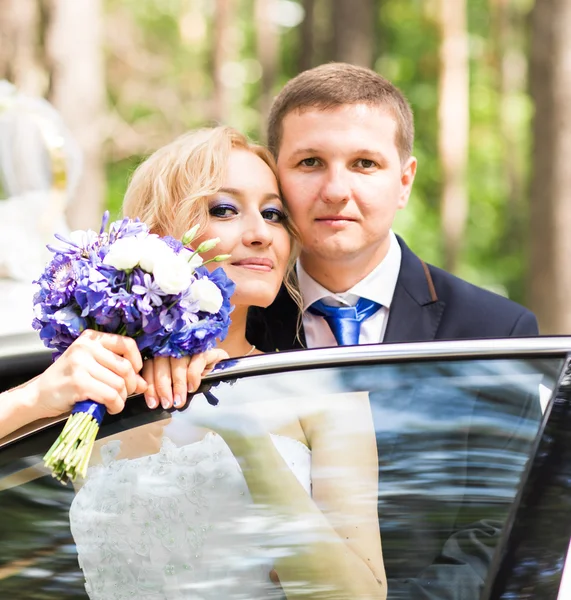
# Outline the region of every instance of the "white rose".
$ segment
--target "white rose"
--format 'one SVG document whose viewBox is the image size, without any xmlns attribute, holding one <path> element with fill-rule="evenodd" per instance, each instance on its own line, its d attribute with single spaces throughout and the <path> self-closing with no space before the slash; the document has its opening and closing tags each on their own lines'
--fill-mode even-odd
<svg viewBox="0 0 571 600">
<path fill-rule="evenodd" d="M 141 252 L 141 239 L 134 236 L 130 237 L 120 238 L 111 245 L 107 254 L 104 259 L 104 264 L 109 265 L 117 269 L 124 270 L 129 270 L 134 268 L 139 263 Z"/>
<path fill-rule="evenodd" d="M 214 314 L 220 311 L 223 301 L 222 293 L 219 288 L 211 281 L 207 278 L 203 278 L 201 279 L 197 279 L 191 286 L 191 292 L 192 296 L 199 304 L 199 310 L 202 311 Z"/>
<path fill-rule="evenodd" d="M 202 266 L 203 262 L 203 258 L 197 253 L 190 258 L 193 253 L 185 248 L 181 250 L 180 255 L 185 257 L 185 258 L 189 263 L 193 271 L 198 267 Z"/>
<path fill-rule="evenodd" d="M 193 270 L 191 266 L 184 257 L 171 253 L 170 256 L 167 254 L 162 254 L 156 258 L 153 267 L 153 273 L 155 281 L 162 291 L 168 294 L 177 294 L 188 288 L 192 280 L 193 274 Z"/>
<path fill-rule="evenodd" d="M 174 255 L 174 251 L 163 241 L 157 235 L 151 235 L 141 240 L 140 257 L 139 264 L 142 269 L 149 273 L 153 273 L 155 262 L 158 262 L 168 260 Z"/>
</svg>

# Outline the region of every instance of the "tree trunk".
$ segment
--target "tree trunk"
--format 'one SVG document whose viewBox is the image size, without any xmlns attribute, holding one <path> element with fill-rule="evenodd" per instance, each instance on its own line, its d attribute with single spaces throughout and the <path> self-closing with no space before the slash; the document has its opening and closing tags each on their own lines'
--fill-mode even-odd
<svg viewBox="0 0 571 600">
<path fill-rule="evenodd" d="M 212 119 L 218 123 L 224 123 L 228 121 L 231 107 L 231 89 L 226 79 L 225 67 L 235 56 L 232 16 L 234 11 L 234 0 L 215 0 L 214 19 L 214 32 L 212 50 L 212 55 L 214 86 L 212 113 Z"/>
<path fill-rule="evenodd" d="M 505 248 L 520 247 L 525 235 L 523 224 L 525 216 L 522 206 L 525 192 L 525 163 L 527 156 L 521 133 L 521 118 L 516 110 L 514 115 L 513 104 L 527 91 L 527 62 L 523 49 L 525 45 L 520 33 L 525 30 L 524 15 L 516 8 L 511 0 L 491 0 L 491 11 L 494 46 L 494 61 L 497 71 L 497 88 L 500 98 L 500 105 L 497 125 L 500 132 L 503 145 L 503 156 L 504 170 L 508 186 L 507 205 L 506 209 L 507 227 Z"/>
<path fill-rule="evenodd" d="M 338 0 L 314 0 L 312 17 L 313 21 L 311 34 L 313 38 L 312 44 L 313 48 L 312 66 L 326 63 L 335 60 L 334 53 L 335 53 L 334 42 L 333 10 L 334 8 L 333 2 Z"/>
<path fill-rule="evenodd" d="M 68 218 L 71 228 L 98 228 L 105 203 L 105 173 L 102 147 L 104 134 L 105 100 L 105 80 L 102 44 L 102 8 L 100 0 L 52 0 L 49 4 L 49 20 L 46 43 L 52 71 L 50 100 L 60 113 L 80 147 L 83 155 L 83 172 L 76 190 L 71 190 L 71 200 L 68 210 Z"/>
<path fill-rule="evenodd" d="M 259 105 L 262 123 L 260 130 L 265 133 L 265 129 L 264 125 L 273 99 L 273 90 L 276 79 L 278 66 L 279 38 L 277 28 L 271 18 L 272 13 L 276 8 L 277 4 L 276 0 L 256 0 L 255 7 L 257 57 L 262 67 L 261 90 Z"/>
<path fill-rule="evenodd" d="M 469 134 L 469 83 L 468 38 L 466 28 L 466 0 L 439 0 L 441 33 L 439 95 L 439 126 L 438 145 L 443 178 L 442 186 L 441 221 L 445 254 L 445 268 L 453 273 L 456 269 L 468 214 L 468 197 L 466 181 Z"/>
<path fill-rule="evenodd" d="M 41 96 L 44 92 L 46 78 L 41 68 L 36 54 L 40 39 L 40 21 L 39 8 L 36 0 L 0 0 L 0 62 L 0 77 L 8 80 L 14 84 L 20 92 L 33 96 Z"/>
<path fill-rule="evenodd" d="M 302 0 L 302 6 L 304 10 L 304 19 L 301 24 L 300 29 L 300 40 L 298 60 L 298 73 L 312 68 L 315 64 L 314 60 L 315 56 L 315 32 L 314 28 L 315 20 L 315 0 Z"/>
<path fill-rule="evenodd" d="M 571 153 L 571 49 L 571 0 L 537 0 L 532 11 L 532 35 L 530 76 L 532 97 L 535 103 L 535 114 L 533 127 L 534 141 L 532 158 L 531 205 L 531 265 L 529 283 L 531 307 L 537 314 L 543 334 L 571 334 L 571 311 L 568 304 L 571 293 L 571 171 L 567 161 Z"/>
<path fill-rule="evenodd" d="M 375 2 L 371 0 L 331 0 L 333 21 L 333 57 L 335 61 L 345 62 L 366 67 L 372 67 L 374 58 Z"/>
</svg>

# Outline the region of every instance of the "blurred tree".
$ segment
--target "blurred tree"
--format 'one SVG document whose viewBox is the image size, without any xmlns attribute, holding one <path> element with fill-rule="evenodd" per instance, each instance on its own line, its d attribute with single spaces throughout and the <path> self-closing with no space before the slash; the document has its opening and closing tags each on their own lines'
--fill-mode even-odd
<svg viewBox="0 0 571 600">
<path fill-rule="evenodd" d="M 262 69 L 261 82 L 261 93 L 258 101 L 261 118 L 264 124 L 273 98 L 273 93 L 277 75 L 279 52 L 279 36 L 274 17 L 278 7 L 278 0 L 255 0 L 256 45 L 257 57 Z M 265 132 L 265 127 L 261 126 L 260 130 Z"/>
<path fill-rule="evenodd" d="M 236 58 L 235 39 L 235 30 L 233 26 L 235 18 L 235 4 L 237 0 L 215 0 L 213 17 L 214 29 L 212 48 L 212 59 L 213 71 L 212 75 L 214 83 L 211 118 L 217 122 L 223 123 L 228 122 L 231 100 L 231 90 L 228 79 L 233 75 L 231 69 L 231 61 Z"/>
<path fill-rule="evenodd" d="M 466 18 L 466 0 L 439 0 L 439 16 L 441 33 L 438 120 L 439 126 L 438 143 L 442 174 L 441 223 L 444 245 L 444 267 L 451 272 L 456 273 L 468 215 L 467 165 L 469 136 L 469 82 L 468 37 Z"/>
<path fill-rule="evenodd" d="M 500 105 L 498 125 L 504 145 L 504 160 L 507 188 L 507 206 L 509 213 L 508 225 L 512 223 L 519 230 L 517 226 L 521 222 L 522 202 L 525 191 L 525 172 L 524 163 L 526 156 L 525 148 L 521 141 L 519 116 L 521 112 L 519 99 L 526 93 L 527 79 L 527 62 L 521 38 L 525 30 L 524 15 L 514 4 L 513 0 L 490 0 L 492 31 L 493 58 L 498 77 L 496 83 L 500 96 Z M 517 238 L 521 237 L 519 231 L 513 231 Z"/>
<path fill-rule="evenodd" d="M 302 0 L 302 6 L 304 13 L 304 18 L 300 27 L 300 37 L 298 61 L 298 73 L 307 70 L 315 66 L 315 33 L 314 29 L 315 25 L 315 0 Z"/>
<path fill-rule="evenodd" d="M 96 228 L 100 222 L 105 200 L 105 179 L 103 151 L 106 86 L 101 34 L 102 30 L 102 9 L 101 0 L 50 0 L 48 7 L 49 22 L 46 37 L 46 50 L 51 69 L 51 83 L 50 100 L 62 116 L 82 150 L 84 166 L 78 189 L 72 192 L 72 199 L 68 211 L 68 220 L 72 228 Z"/>
<path fill-rule="evenodd" d="M 410 201 L 406 209 L 398 212 L 394 229 L 406 238 L 407 243 L 427 261 L 437 265 L 442 264 L 439 208 L 440 204 L 441 180 L 437 141 L 438 137 L 437 116 L 438 104 L 439 48 L 441 36 L 438 24 L 438 14 L 433 3 L 393 0 L 382 0 L 379 18 L 382 25 L 383 36 L 381 40 L 382 53 L 375 63 L 376 70 L 389 79 L 403 91 L 414 109 L 415 131 L 414 155 L 418 158 L 418 169 Z"/>
<path fill-rule="evenodd" d="M 538 316 L 542 334 L 571 334 L 571 311 L 568 306 L 571 295 L 571 270 L 569 263 L 571 252 L 571 173 L 567 160 L 571 154 L 571 72 L 570 64 L 571 50 L 571 0 L 536 0 L 531 14 L 532 28 L 531 61 L 530 79 L 532 96 L 535 103 L 535 115 L 533 121 L 534 140 L 532 162 L 531 201 L 531 267 L 529 280 L 531 307 Z"/>
<path fill-rule="evenodd" d="M 44 94 L 47 79 L 43 71 L 40 58 L 41 54 L 40 29 L 41 18 L 38 1 L 34 0 L 0 0 L 0 77 L 10 81 L 23 93 L 33 96 L 40 96 Z"/>
<path fill-rule="evenodd" d="M 79 139 L 97 128 L 98 149 L 106 159 L 108 204 L 117 214 L 130 172 L 143 156 L 188 129 L 216 121 L 227 122 L 259 138 L 270 97 L 297 72 L 331 60 L 345 60 L 373 67 L 404 90 L 415 111 L 416 138 L 414 152 L 420 163 L 410 204 L 397 218 L 396 229 L 423 258 L 437 265 L 452 264 L 445 256 L 445 230 L 456 231 L 454 240 L 462 239 L 462 252 L 447 250 L 446 255 L 456 255 L 454 268 L 462 277 L 523 302 L 526 259 L 523 249 L 528 208 L 525 196 L 529 166 L 531 103 L 527 90 L 526 53 L 526 17 L 534 0 L 461 0 L 466 9 L 463 52 L 469 50 L 470 79 L 452 77 L 455 86 L 469 91 L 469 102 L 453 102 L 446 110 L 443 59 L 442 10 L 460 10 L 455 1 L 441 4 L 441 0 L 121 0 L 96 0 L 91 6 L 102 6 L 104 39 L 97 43 L 89 42 L 97 27 L 83 1 L 73 2 L 85 14 L 78 26 L 61 27 L 55 43 L 51 32 L 56 24 L 43 17 L 53 17 L 69 0 L 0 0 L 0 70 L 17 84 L 17 71 L 27 77 L 35 70 L 16 66 L 35 62 L 36 92 L 46 91 L 54 63 L 52 99 L 58 98 L 58 109 L 67 104 L 64 117 Z M 466 134 L 465 125 L 451 126 L 457 110 L 469 112 L 468 162 L 462 182 L 455 180 L 469 199 L 468 223 L 461 214 L 455 225 L 445 225 L 444 204 L 457 208 L 459 203 L 441 199 L 451 187 L 450 167 L 454 170 L 464 151 L 454 151 Z M 99 54 L 104 53 L 107 102 L 103 120 L 95 116 L 92 100 L 103 104 L 102 91 L 91 93 L 89 85 L 102 80 L 81 56 L 87 43 Z M 450 74 L 463 57 L 451 51 L 447 55 Z M 86 181 L 78 191 L 84 202 L 95 187 Z M 16 52 L 13 43 L 19 26 L 29 33 L 20 34 L 21 49 Z M 447 148 L 448 168 L 440 156 L 441 142 Z M 62 65 L 68 63 L 66 80 L 62 85 Z M 61 57 L 53 62 L 54 42 Z M 42 27 L 49 25 L 46 44 Z"/>
<path fill-rule="evenodd" d="M 371 68 L 374 62 L 374 31 L 376 2 L 372 0 L 331 0 L 331 4 L 333 28 L 333 43 L 332 60 L 344 62 Z"/>
<path fill-rule="evenodd" d="M 529 129 L 531 106 L 528 93 L 527 24 L 529 9 L 527 0 L 490 0 L 490 67 L 494 78 L 490 78 L 491 92 L 497 98 L 495 111 L 490 115 L 496 128 L 500 154 L 498 160 L 495 186 L 498 193 L 498 230 L 497 243 L 488 243 L 489 252 L 487 261 L 495 260 L 498 270 L 502 275 L 503 283 L 511 296 L 525 301 L 525 272 L 527 268 L 527 225 L 529 216 L 528 187 L 527 183 L 531 135 Z"/>
<path fill-rule="evenodd" d="M 334 8 L 333 2 L 338 0 L 315 0 L 313 7 L 313 25 L 312 30 L 313 34 L 313 45 L 312 66 L 314 66 L 334 60 L 334 30 L 332 13 Z"/>
</svg>

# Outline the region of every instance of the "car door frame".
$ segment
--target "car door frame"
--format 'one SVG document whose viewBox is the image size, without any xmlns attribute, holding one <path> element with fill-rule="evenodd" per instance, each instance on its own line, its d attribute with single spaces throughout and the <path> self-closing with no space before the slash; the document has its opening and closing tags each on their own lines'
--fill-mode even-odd
<svg viewBox="0 0 571 600">
<path fill-rule="evenodd" d="M 571 415 L 571 337 L 538 337 L 479 340 L 447 341 L 341 347 L 282 352 L 223 361 L 205 378 L 196 393 L 208 393 L 217 383 L 241 377 L 307 369 L 414 361 L 444 360 L 554 356 L 566 359 L 555 390 L 545 412 L 532 455 L 525 470 L 492 564 L 481 600 L 501 600 L 513 584 L 520 554 L 524 547 L 528 561 L 541 559 L 542 547 L 538 540 L 534 541 L 526 525 L 531 515 L 539 512 L 546 498 L 562 476 L 571 478 Z M 49 364 L 49 352 L 40 348 L 30 337 L 10 347 L 3 346 L 0 350 L 0 375 L 24 363 L 26 369 L 39 372 Z M 0 441 L 0 452 L 10 454 L 17 444 L 35 435 L 42 437 L 61 425 L 68 415 L 31 424 Z M 141 395 L 129 401 L 124 413 L 108 417 L 110 424 L 115 422 L 119 426 L 122 419 L 143 414 L 148 421 L 150 412 Z M 566 536 L 565 555 L 571 538 L 571 510 L 569 516 L 558 527 L 558 543 L 562 550 L 562 541 Z M 518 574 L 520 584 L 531 589 L 536 583 L 536 573 L 530 571 L 525 578 Z M 568 500 L 571 505 L 571 482 Z"/>
</svg>

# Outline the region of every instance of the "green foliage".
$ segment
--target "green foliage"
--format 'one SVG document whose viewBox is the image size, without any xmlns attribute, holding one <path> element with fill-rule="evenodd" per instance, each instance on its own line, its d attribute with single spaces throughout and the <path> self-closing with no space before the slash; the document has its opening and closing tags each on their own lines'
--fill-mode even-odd
<svg viewBox="0 0 571 600">
<path fill-rule="evenodd" d="M 530 106 L 525 79 L 525 19 L 532 0 L 514 0 L 506 4 L 511 12 L 505 32 L 490 0 L 467 0 L 470 43 L 470 137 L 468 183 L 470 208 L 468 224 L 459 265 L 459 275 L 523 302 L 526 264 L 527 190 Z M 213 92 L 212 55 L 215 2 L 209 0 L 107 0 L 108 18 L 128 24 L 124 39 L 108 41 L 109 102 L 125 123 L 142 132 L 144 142 L 132 151 L 136 158 L 114 152 L 108 166 L 108 205 L 117 214 L 130 172 L 142 156 L 189 128 L 212 122 L 211 103 Z M 418 160 L 418 172 L 409 206 L 398 215 L 395 228 L 425 260 L 442 266 L 443 248 L 440 221 L 441 171 L 438 156 L 438 122 L 439 32 L 435 0 L 375 0 L 376 51 L 374 68 L 404 90 L 415 112 L 416 138 L 414 152 Z M 264 125 L 260 107 L 261 69 L 257 49 L 253 0 L 235 0 L 232 41 L 233 47 L 230 123 L 256 139 L 263 139 Z M 280 50 L 274 92 L 297 73 L 301 49 L 300 27 L 278 27 Z M 327 56 L 324 32 L 330 27 L 327 1 L 317 1 L 316 57 Z M 507 72 L 512 85 L 506 90 L 501 68 L 506 56 L 512 61 Z M 513 67 L 522 71 L 515 79 Z"/>
<path fill-rule="evenodd" d="M 468 176 L 470 212 L 458 274 L 466 279 L 520 301 L 524 300 L 524 280 L 526 267 L 525 234 L 527 223 L 526 181 L 531 105 L 525 89 L 525 81 L 520 81 L 517 89 L 502 92 L 500 71 L 503 52 L 509 51 L 516 61 L 525 62 L 525 17 L 528 6 L 524 3 L 513 3 L 511 17 L 517 29 L 509 31 L 508 48 L 497 48 L 498 41 L 492 36 L 494 15 L 490 13 L 490 3 L 486 0 L 469 0 L 468 5 L 468 27 L 470 39 L 470 138 Z M 417 176 L 408 208 L 397 216 L 395 229 L 405 237 L 412 248 L 430 262 L 442 266 L 443 253 L 439 213 L 441 178 L 437 147 L 438 78 L 439 74 L 439 32 L 434 13 L 435 4 L 411 0 L 384 0 L 379 11 L 382 35 L 381 52 L 375 68 L 402 89 L 412 105 L 415 115 L 416 137 L 414 153 L 418 160 Z M 514 170 L 519 189 L 515 198 L 509 170 Z M 514 137 L 511 144 L 507 144 L 506 135 Z"/>
<path fill-rule="evenodd" d="M 409 245 L 427 261 L 439 265 L 442 257 L 439 226 L 440 177 L 437 148 L 437 130 L 438 30 L 422 3 L 415 0 L 385 0 L 381 5 L 380 15 L 382 43 L 381 48 L 382 54 L 378 57 L 375 67 L 377 71 L 397 85 L 404 93 L 412 106 L 415 117 L 415 139 L 414 154 L 418 160 L 418 171 L 408 207 L 399 214 L 395 223 L 395 230 L 404 237 Z"/>
<path fill-rule="evenodd" d="M 130 176 L 143 158 L 135 156 L 118 162 L 108 163 L 106 171 L 107 177 L 107 197 L 106 201 L 107 207 L 110 212 L 111 221 L 121 217 L 121 209 L 124 195 Z"/>
</svg>

